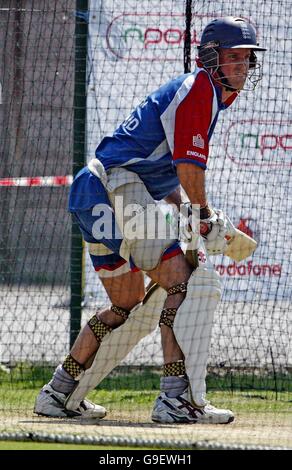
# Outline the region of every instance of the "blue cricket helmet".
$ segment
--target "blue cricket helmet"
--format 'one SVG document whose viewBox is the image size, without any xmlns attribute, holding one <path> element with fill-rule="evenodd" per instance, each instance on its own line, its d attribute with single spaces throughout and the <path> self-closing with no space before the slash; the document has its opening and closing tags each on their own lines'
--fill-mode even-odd
<svg viewBox="0 0 292 470">
<path fill-rule="evenodd" d="M 200 45 L 198 49 L 209 47 L 226 48 L 249 48 L 254 50 L 265 51 L 266 49 L 258 45 L 256 37 L 256 32 L 254 27 L 244 19 L 230 16 L 230 17 L 217 18 L 211 21 L 205 28 L 202 34 Z"/>
<path fill-rule="evenodd" d="M 211 21 L 204 29 L 198 49 L 198 56 L 203 66 L 213 78 L 215 73 L 221 77 L 220 80 L 216 77 L 216 81 L 224 85 L 227 90 L 235 90 L 230 84 L 228 78 L 224 76 L 220 68 L 219 55 L 219 50 L 236 48 L 241 49 L 250 49 L 249 67 L 250 71 L 248 78 L 254 88 L 258 82 L 262 77 L 261 66 L 258 62 L 255 51 L 265 51 L 267 48 L 260 47 L 257 42 L 255 28 L 244 19 L 237 17 L 230 17 L 217 18 Z"/>
</svg>

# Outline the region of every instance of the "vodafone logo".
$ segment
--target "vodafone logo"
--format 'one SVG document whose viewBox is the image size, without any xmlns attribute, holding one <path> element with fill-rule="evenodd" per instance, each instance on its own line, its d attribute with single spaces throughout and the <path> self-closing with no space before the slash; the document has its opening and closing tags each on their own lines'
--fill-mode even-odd
<svg viewBox="0 0 292 470">
<path fill-rule="evenodd" d="M 253 232 L 249 226 L 248 225 L 248 221 L 251 219 L 246 218 L 244 219 L 240 219 L 240 221 L 238 225 L 237 224 L 237 228 L 247 235 L 251 237 L 252 238 L 254 238 Z"/>
<path fill-rule="evenodd" d="M 258 276 L 271 277 L 271 276 L 280 277 L 281 276 L 282 268 L 280 264 L 276 264 L 272 265 L 268 264 L 255 264 L 251 261 L 246 262 L 248 263 L 242 264 L 236 264 L 235 262 L 227 266 L 223 265 L 217 265 L 216 270 L 221 276 L 234 277 L 246 277 L 253 276 L 260 277 Z"/>
<path fill-rule="evenodd" d="M 242 217 L 240 218 L 238 223 L 235 227 L 240 230 L 244 233 L 250 237 L 254 239 L 259 243 L 260 239 L 260 233 L 256 222 L 252 217 L 246 216 L 247 217 Z"/>
</svg>

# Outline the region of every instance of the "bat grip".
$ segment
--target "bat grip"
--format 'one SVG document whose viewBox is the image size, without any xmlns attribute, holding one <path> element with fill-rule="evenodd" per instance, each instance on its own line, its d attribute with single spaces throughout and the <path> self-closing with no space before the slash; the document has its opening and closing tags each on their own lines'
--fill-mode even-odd
<svg viewBox="0 0 292 470">
<path fill-rule="evenodd" d="M 234 226 L 227 215 L 226 217 L 225 215 L 227 223 L 226 224 L 227 231 L 225 237 L 226 240 L 229 241 L 236 235 L 236 230 Z"/>
</svg>

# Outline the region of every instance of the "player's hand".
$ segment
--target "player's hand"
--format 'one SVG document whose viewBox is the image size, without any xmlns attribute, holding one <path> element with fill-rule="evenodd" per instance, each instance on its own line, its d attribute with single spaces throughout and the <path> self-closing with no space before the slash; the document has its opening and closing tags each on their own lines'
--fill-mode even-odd
<svg viewBox="0 0 292 470">
<path fill-rule="evenodd" d="M 206 248 L 209 255 L 216 255 L 224 253 L 227 245 L 226 234 L 227 236 L 227 219 L 225 215 L 222 210 L 216 209 L 211 209 L 211 215 L 206 219 L 200 219 L 200 235 L 203 237 Z"/>
<path fill-rule="evenodd" d="M 194 249 L 196 249 L 198 244 L 200 233 L 200 223 L 199 219 L 191 210 L 190 206 L 186 206 L 186 214 L 180 213 L 179 216 L 179 237 L 180 241 L 188 244 L 192 243 Z"/>
</svg>

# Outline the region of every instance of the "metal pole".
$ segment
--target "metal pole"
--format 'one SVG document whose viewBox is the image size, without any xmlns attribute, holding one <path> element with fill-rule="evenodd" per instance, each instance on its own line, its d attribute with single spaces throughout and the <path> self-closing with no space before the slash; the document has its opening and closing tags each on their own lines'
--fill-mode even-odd
<svg viewBox="0 0 292 470">
<path fill-rule="evenodd" d="M 186 0 L 185 17 L 185 26 L 186 24 L 185 30 L 184 51 L 184 72 L 187 73 L 191 72 L 191 31 L 192 9 L 192 0 Z"/>
<path fill-rule="evenodd" d="M 75 44 L 75 73 L 74 96 L 74 137 L 73 160 L 73 174 L 74 176 L 85 166 L 86 142 L 86 72 L 87 50 L 88 18 L 88 0 L 76 0 Z M 82 237 L 76 222 L 72 220 L 71 245 L 71 273 L 70 284 L 71 288 L 70 311 L 70 346 L 71 348 L 77 336 L 81 326 L 82 302 L 82 262 L 83 250 Z"/>
</svg>

